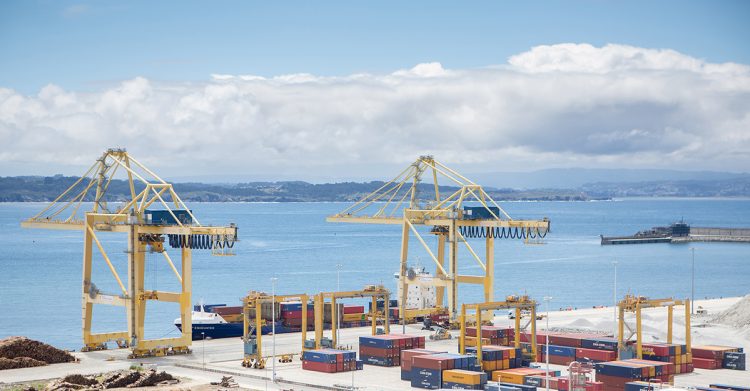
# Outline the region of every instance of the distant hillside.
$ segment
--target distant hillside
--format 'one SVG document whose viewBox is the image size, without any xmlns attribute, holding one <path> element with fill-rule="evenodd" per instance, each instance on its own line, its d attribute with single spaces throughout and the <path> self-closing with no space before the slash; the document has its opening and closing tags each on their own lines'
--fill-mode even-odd
<svg viewBox="0 0 750 391">
<path fill-rule="evenodd" d="M 484 188 L 494 199 L 502 201 L 515 200 L 580 201 L 628 197 L 750 197 L 750 174 L 731 179 L 656 181 L 628 182 L 606 182 L 588 183 L 576 188 L 568 189 L 542 188 L 529 190 Z M 362 183 L 351 182 L 315 184 L 299 181 L 255 182 L 230 184 L 175 183 L 175 189 L 184 201 L 223 202 L 349 202 L 356 201 L 385 184 L 380 181 Z M 0 177 L 0 202 L 51 201 L 79 179 L 60 175 L 51 177 L 26 176 L 18 177 Z M 107 193 L 107 201 L 124 201 L 130 197 L 130 190 L 125 180 L 112 180 Z M 431 184 L 421 184 L 417 191 L 428 194 L 434 190 Z M 440 186 L 441 194 L 448 194 L 456 191 L 456 187 Z M 90 201 L 95 193 L 92 189 L 86 201 Z"/>
<path fill-rule="evenodd" d="M 257 182 L 230 184 L 175 183 L 175 190 L 184 201 L 226 202 L 353 202 L 386 184 L 381 181 L 361 183 L 352 182 L 315 184 L 299 181 L 286 181 L 284 182 Z M 77 181 L 78 177 L 55 176 L 49 177 L 23 176 L 25 177 L 0 177 L 0 202 L 18 202 L 51 201 Z M 492 189 L 485 189 L 495 200 L 588 200 L 587 196 L 575 190 L 534 190 Z M 123 180 L 113 180 L 107 192 L 107 201 L 123 201 L 130 197 L 130 191 L 127 182 Z M 422 193 L 434 192 L 432 184 L 421 184 L 417 190 Z M 456 187 L 440 186 L 441 194 L 449 194 L 456 191 Z M 89 202 L 95 193 L 92 189 L 87 199 Z M 139 193 L 143 187 L 136 188 Z"/>
<path fill-rule="evenodd" d="M 605 183 L 628 184 L 668 182 L 730 180 L 735 180 L 749 177 L 747 173 L 716 172 L 708 171 L 688 171 L 657 169 L 608 169 L 586 168 L 555 168 L 526 172 L 504 172 L 470 173 L 466 175 L 476 182 L 489 186 L 522 189 L 548 188 L 557 189 L 575 189 L 580 188 L 587 184 L 605 182 Z"/>
</svg>

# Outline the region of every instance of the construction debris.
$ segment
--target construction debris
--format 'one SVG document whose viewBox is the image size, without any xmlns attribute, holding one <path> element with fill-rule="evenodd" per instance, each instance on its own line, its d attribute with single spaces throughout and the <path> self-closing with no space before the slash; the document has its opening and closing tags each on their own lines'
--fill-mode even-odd
<svg viewBox="0 0 750 391">
<path fill-rule="evenodd" d="M 232 376 L 223 376 L 221 381 L 219 382 L 212 382 L 209 384 L 222 387 L 229 388 L 238 388 L 239 386 L 233 378 Z"/>
<path fill-rule="evenodd" d="M 47 384 L 43 391 L 88 391 L 118 388 L 129 388 L 159 386 L 176 384 L 180 382 L 170 374 L 165 372 L 158 372 L 154 369 L 146 371 L 133 370 L 117 372 L 105 375 L 91 376 L 86 376 L 78 374 L 69 375 L 65 377 L 53 381 Z"/>
<path fill-rule="evenodd" d="M 40 366 L 56 363 L 75 362 L 76 358 L 66 351 L 55 348 L 50 345 L 24 337 L 14 336 L 0 340 L 0 370 L 7 369 L 22 368 Z"/>
</svg>

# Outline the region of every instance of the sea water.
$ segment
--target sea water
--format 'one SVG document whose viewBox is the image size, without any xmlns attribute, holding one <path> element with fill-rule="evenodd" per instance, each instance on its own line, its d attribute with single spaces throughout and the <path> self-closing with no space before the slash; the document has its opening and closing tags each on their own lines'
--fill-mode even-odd
<svg viewBox="0 0 750 391">
<path fill-rule="evenodd" d="M 695 298 L 745 295 L 750 289 L 750 244 L 726 243 L 657 244 L 601 246 L 599 235 L 628 235 L 658 225 L 666 225 L 681 219 L 695 226 L 750 227 L 750 199 L 627 199 L 601 202 L 507 202 L 500 205 L 515 219 L 551 218 L 551 231 L 542 244 L 527 244 L 517 239 L 495 240 L 495 299 L 512 294 L 527 294 L 539 300 L 544 296 L 553 296 L 551 307 L 584 307 L 613 304 L 615 273 L 613 261 L 617 261 L 617 297 L 630 293 L 654 297 L 690 298 L 693 275 Z M 395 292 L 394 272 L 398 271 L 401 245 L 401 227 L 396 225 L 326 223 L 325 217 L 343 210 L 349 204 L 339 203 L 189 203 L 201 224 L 238 224 L 240 240 L 233 249 L 235 257 L 214 257 L 206 250 L 193 250 L 193 302 L 239 304 L 240 297 L 252 290 L 272 291 L 272 276 L 277 278 L 275 289 L 278 294 L 360 289 L 367 284 L 383 284 Z M 81 347 L 81 264 L 83 247 L 81 231 L 21 229 L 20 222 L 42 210 L 44 203 L 0 203 L 0 337 L 23 335 L 69 349 Z M 177 336 L 173 321 L 179 314 L 176 304 L 149 302 L 145 329 L 149 338 Z M 179 291 L 179 282 L 161 254 L 150 254 L 146 265 L 146 289 Z M 127 274 L 125 234 L 97 233 L 124 284 Z M 96 305 L 94 311 L 94 332 L 127 330 L 124 308 Z M 93 282 L 102 293 L 121 294 L 119 286 L 95 247 Z M 434 271 L 434 261 L 412 235 L 409 250 L 409 264 Z M 469 275 L 481 275 L 481 268 L 461 243 L 459 273 Z M 459 300 L 468 303 L 482 300 L 482 286 L 460 285 Z M 478 254 L 484 254 L 484 239 L 468 239 Z M 423 228 L 423 236 L 434 252 L 436 238 Z M 179 267 L 179 253 L 171 249 L 171 257 Z M 693 247 L 696 267 L 692 266 Z"/>
</svg>

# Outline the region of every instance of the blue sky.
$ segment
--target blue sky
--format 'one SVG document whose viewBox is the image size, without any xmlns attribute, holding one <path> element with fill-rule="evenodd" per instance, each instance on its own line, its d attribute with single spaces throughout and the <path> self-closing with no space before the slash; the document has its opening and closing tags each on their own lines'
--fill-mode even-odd
<svg viewBox="0 0 750 391">
<path fill-rule="evenodd" d="M 321 181 L 386 178 L 425 153 L 467 172 L 485 173 L 553 168 L 607 168 L 750 171 L 750 1 L 496 1 L 486 2 L 386 1 L 263 2 L 243 1 L 0 1 L 0 175 L 79 173 L 108 147 L 123 147 L 167 177 L 214 177 L 219 173 L 254 179 L 295 179 Z"/>
<path fill-rule="evenodd" d="M 50 82 L 67 89 L 90 90 L 138 76 L 159 80 L 192 81 L 207 80 L 212 73 L 271 75 L 306 73 L 321 75 L 345 75 L 361 72 L 385 73 L 424 62 L 440 62 L 445 68 L 472 68 L 505 63 L 508 57 L 537 45 L 570 42 L 596 45 L 616 43 L 648 48 L 669 48 L 706 61 L 750 63 L 750 1 L 656 1 L 444 2 L 437 1 L 391 2 L 314 1 L 286 2 L 229 1 L 211 2 L 139 1 L 0 1 L 0 86 L 31 95 Z"/>
</svg>

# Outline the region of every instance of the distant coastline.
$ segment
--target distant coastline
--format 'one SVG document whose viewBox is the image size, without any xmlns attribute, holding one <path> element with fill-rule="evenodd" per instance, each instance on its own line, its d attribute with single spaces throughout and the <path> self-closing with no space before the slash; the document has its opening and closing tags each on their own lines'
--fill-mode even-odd
<svg viewBox="0 0 750 391">
<path fill-rule="evenodd" d="M 615 201 L 619 199 L 635 199 L 639 198 L 656 199 L 739 199 L 750 198 L 750 178 L 733 179 L 631 182 L 604 182 L 590 183 L 574 188 L 553 188 L 521 189 L 484 187 L 488 194 L 497 201 L 564 201 Z M 174 183 L 175 189 L 185 201 L 200 202 L 354 202 L 385 184 L 381 181 L 328 183 L 316 184 L 300 181 L 281 181 L 277 182 L 253 182 L 229 184 L 189 183 Z M 57 176 L 32 176 L 0 177 L 0 202 L 50 202 L 75 182 L 79 177 Z M 131 195 L 126 181 L 113 180 L 108 189 L 108 202 L 124 201 Z M 448 186 L 440 186 L 441 193 L 451 193 L 458 188 Z M 430 192 L 432 184 L 421 184 L 418 191 Z"/>
</svg>

